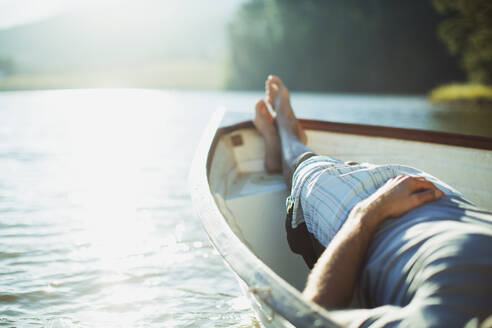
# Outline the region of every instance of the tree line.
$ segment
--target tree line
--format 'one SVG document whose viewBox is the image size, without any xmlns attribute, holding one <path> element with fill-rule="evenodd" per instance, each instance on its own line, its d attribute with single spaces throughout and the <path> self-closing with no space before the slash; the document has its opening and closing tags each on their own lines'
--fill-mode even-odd
<svg viewBox="0 0 492 328">
<path fill-rule="evenodd" d="M 488 74 L 470 73 L 469 66 L 478 59 L 466 59 L 464 66 L 458 55 L 471 47 L 461 45 L 466 36 L 455 39 L 448 35 L 453 35 L 455 27 L 459 23 L 460 9 L 450 4 L 461 0 L 405 0 L 401 1 L 385 0 L 251 0 L 243 4 L 228 27 L 228 36 L 230 51 L 227 67 L 227 87 L 231 89 L 260 89 L 267 75 L 273 73 L 280 75 L 293 90 L 340 92 L 417 93 L 426 92 L 440 84 L 452 81 L 463 81 L 467 76 L 483 76 Z M 491 65 L 482 60 L 480 67 Z M 469 33 L 469 28 L 461 31 L 462 35 Z M 451 55 L 447 48 L 456 49 Z M 471 0 L 484 3 L 490 0 Z M 453 48 L 449 40 L 456 44 Z"/>
<path fill-rule="evenodd" d="M 440 24 L 438 28 L 438 34 L 441 40 L 443 40 L 451 54 L 459 56 L 461 66 L 465 69 L 469 81 L 475 83 L 492 84 L 492 1 L 488 0 L 433 0 L 433 4 L 437 11 L 446 17 Z"/>
</svg>

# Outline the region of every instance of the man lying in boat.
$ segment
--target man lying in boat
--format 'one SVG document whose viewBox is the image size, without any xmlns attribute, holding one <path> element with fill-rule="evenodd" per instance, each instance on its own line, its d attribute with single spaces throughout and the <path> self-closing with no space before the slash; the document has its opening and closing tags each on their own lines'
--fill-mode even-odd
<svg viewBox="0 0 492 328">
<path fill-rule="evenodd" d="M 262 99 L 257 103 L 254 124 L 266 141 L 265 169 L 269 172 L 282 172 L 291 193 L 288 199 L 287 234 L 292 250 L 301 254 L 312 269 L 302 296 L 328 309 L 346 308 L 354 298 L 365 310 L 333 311 L 334 318 L 341 323 L 359 326 L 398 324 L 406 326 L 463 326 L 468 323 L 474 326 L 492 314 L 492 214 L 477 208 L 469 202 L 455 189 L 436 178 L 415 168 L 399 165 L 381 165 L 345 163 L 334 158 L 314 154 L 305 144 L 307 139 L 291 108 L 289 91 L 278 77 L 270 76 L 266 82 L 267 100 L 276 114 L 275 120 Z"/>
</svg>

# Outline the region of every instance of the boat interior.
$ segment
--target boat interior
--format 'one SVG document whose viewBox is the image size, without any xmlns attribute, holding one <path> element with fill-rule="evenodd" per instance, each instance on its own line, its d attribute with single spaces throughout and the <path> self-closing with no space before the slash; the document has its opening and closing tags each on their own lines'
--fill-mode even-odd
<svg viewBox="0 0 492 328">
<path fill-rule="evenodd" d="M 252 252 L 282 278 L 300 291 L 305 284 L 309 271 L 302 258 L 291 252 L 286 241 L 285 222 L 285 202 L 288 192 L 281 175 L 270 175 L 265 172 L 263 159 L 265 150 L 263 140 L 254 128 L 248 127 L 223 133 L 216 142 L 209 160 L 208 178 L 210 187 L 218 207 L 231 229 Z M 307 129 L 308 146 L 319 154 L 326 154 L 344 161 L 370 162 L 377 164 L 397 163 L 416 167 L 437 177 L 462 192 L 467 199 L 483 208 L 492 209 L 492 150 L 486 150 L 383 137 L 375 137 Z"/>
</svg>

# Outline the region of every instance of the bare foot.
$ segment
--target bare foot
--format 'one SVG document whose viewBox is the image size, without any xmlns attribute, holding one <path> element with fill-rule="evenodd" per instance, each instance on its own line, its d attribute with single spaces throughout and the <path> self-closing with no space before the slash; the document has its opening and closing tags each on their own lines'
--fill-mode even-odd
<svg viewBox="0 0 492 328">
<path fill-rule="evenodd" d="M 281 157 L 280 138 L 279 138 L 273 117 L 269 111 L 266 104 L 263 100 L 259 100 L 256 105 L 255 109 L 256 113 L 253 122 L 257 129 L 262 135 L 265 141 L 265 159 L 264 163 L 266 172 L 271 173 L 277 173 L 282 171 Z"/>
<path fill-rule="evenodd" d="M 265 87 L 268 101 L 276 113 L 282 124 L 286 124 L 290 125 L 294 132 L 305 145 L 307 142 L 307 136 L 294 114 L 293 110 L 290 103 L 290 94 L 287 88 L 279 77 L 271 74 L 265 82 Z"/>
</svg>

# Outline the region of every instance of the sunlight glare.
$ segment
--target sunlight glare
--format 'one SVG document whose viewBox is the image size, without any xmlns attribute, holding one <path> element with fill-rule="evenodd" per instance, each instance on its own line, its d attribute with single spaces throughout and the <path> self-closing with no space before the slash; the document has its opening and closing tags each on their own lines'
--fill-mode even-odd
<svg viewBox="0 0 492 328">
<path fill-rule="evenodd" d="M 153 133 L 152 124 L 148 124 L 147 120 L 165 122 L 166 112 L 161 110 L 153 112 L 154 116 L 142 116 L 137 106 L 151 106 L 138 99 L 122 103 L 107 94 L 103 97 L 92 97 L 88 100 L 82 100 L 73 106 L 81 107 L 70 112 L 73 114 L 66 118 L 70 137 L 66 142 L 68 153 L 68 165 L 73 175 L 70 179 L 72 193 L 69 195 L 71 203 L 80 208 L 78 212 L 88 234 L 94 256 L 103 260 L 113 260 L 141 253 L 148 247 L 157 247 L 149 244 L 149 236 L 155 229 L 148 221 L 144 215 L 138 215 L 137 211 L 146 188 L 143 169 L 148 163 L 156 162 L 156 138 Z"/>
</svg>

